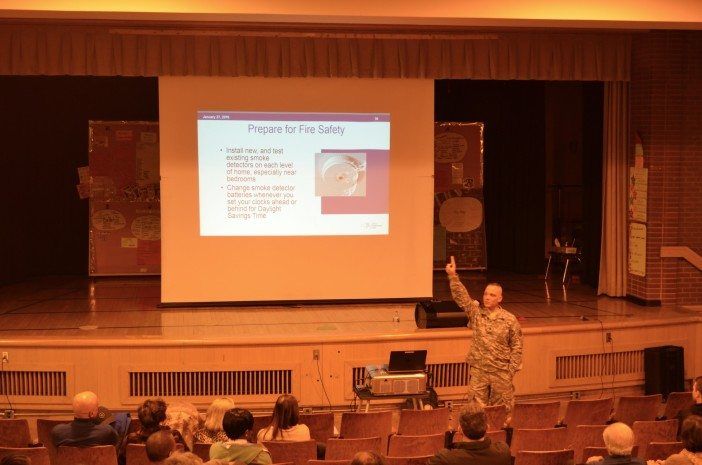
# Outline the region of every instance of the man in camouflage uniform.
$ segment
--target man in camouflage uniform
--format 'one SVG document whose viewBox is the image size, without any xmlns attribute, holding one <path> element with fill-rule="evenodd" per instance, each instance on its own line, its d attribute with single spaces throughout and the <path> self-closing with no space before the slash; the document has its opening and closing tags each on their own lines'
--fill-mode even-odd
<svg viewBox="0 0 702 465">
<path fill-rule="evenodd" d="M 487 285 L 483 295 L 483 307 L 478 301 L 472 300 L 465 286 L 461 283 L 457 273 L 454 258 L 452 256 L 451 261 L 446 267 L 453 299 L 466 313 L 473 332 L 473 340 L 467 359 L 470 366 L 471 377 L 469 387 L 473 394 L 485 405 L 505 405 L 510 417 L 514 399 L 514 392 L 513 375 L 522 368 L 522 356 L 523 342 L 521 328 L 515 316 L 501 307 L 502 289 L 499 284 L 493 283 Z"/>
</svg>

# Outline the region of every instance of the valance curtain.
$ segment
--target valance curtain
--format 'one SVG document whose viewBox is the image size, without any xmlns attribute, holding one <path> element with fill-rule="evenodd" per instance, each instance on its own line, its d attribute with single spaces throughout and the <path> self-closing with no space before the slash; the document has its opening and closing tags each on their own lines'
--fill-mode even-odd
<svg viewBox="0 0 702 465">
<path fill-rule="evenodd" d="M 26 25 L 9 24 L 0 26 L 0 75 L 180 76 L 187 75 L 213 76 L 318 77 L 331 77 L 532 80 L 629 81 L 631 40 L 628 34 L 604 33 L 498 33 L 452 36 L 447 33 L 434 36 L 383 36 L 379 34 L 340 34 L 315 37 L 300 36 L 282 37 L 274 36 L 275 32 L 249 36 L 219 29 L 214 31 L 127 29 L 91 26 L 59 25 Z"/>
</svg>

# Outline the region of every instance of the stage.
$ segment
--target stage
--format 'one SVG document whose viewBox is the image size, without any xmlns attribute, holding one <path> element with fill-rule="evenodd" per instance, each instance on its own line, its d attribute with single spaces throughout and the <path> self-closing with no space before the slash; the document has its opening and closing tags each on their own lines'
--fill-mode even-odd
<svg viewBox="0 0 702 465">
<path fill-rule="evenodd" d="M 52 277 L 29 280 L 0 288 L 0 350 L 10 355 L 2 375 L 14 407 L 39 411 L 66 411 L 73 393 L 89 388 L 99 393 L 103 404 L 116 408 L 132 408 L 146 397 L 184 398 L 198 405 L 207 405 L 214 396 L 233 395 L 241 405 L 266 411 L 280 393 L 291 392 L 300 399 L 301 406 L 345 408 L 354 400 L 352 386 L 363 377 L 366 364 L 386 363 L 389 350 L 428 348 L 428 363 L 440 398 L 460 400 L 465 392 L 468 368 L 464 359 L 472 335 L 468 328 L 418 329 L 414 322 L 414 303 L 265 306 L 160 308 L 160 281 L 159 277 L 83 278 Z M 504 285 L 504 307 L 519 317 L 525 337 L 524 368 L 515 379 L 518 398 L 568 398 L 574 392 L 585 397 L 606 392 L 640 392 L 643 381 L 643 347 L 666 345 L 682 345 L 686 353 L 686 379 L 702 372 L 698 354 L 702 347 L 702 313 L 691 307 L 642 307 L 621 299 L 597 297 L 591 288 L 579 284 L 561 285 L 560 281 L 520 275 L 488 276 Z M 478 299 L 488 278 L 481 273 L 466 273 L 463 278 Z M 434 299 L 451 299 L 444 273 L 437 273 L 434 285 Z"/>
</svg>

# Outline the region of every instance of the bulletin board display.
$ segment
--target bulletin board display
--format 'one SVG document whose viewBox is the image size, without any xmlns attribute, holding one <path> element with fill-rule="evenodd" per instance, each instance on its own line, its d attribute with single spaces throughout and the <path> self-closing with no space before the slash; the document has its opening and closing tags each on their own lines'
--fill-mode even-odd
<svg viewBox="0 0 702 465">
<path fill-rule="evenodd" d="M 458 268 L 465 270 L 483 270 L 487 267 L 484 216 L 483 185 L 483 142 L 484 124 L 480 122 L 436 122 L 435 127 L 435 157 L 434 250 L 434 269 L 443 269 L 449 257 L 454 256 Z"/>
<path fill-rule="evenodd" d="M 160 211 L 159 137 L 158 122 L 128 121 L 89 121 L 89 163 L 87 175 L 87 186 L 83 178 L 78 192 L 87 192 L 89 199 L 89 273 L 93 276 L 149 274 L 159 274 L 161 270 Z"/>
</svg>

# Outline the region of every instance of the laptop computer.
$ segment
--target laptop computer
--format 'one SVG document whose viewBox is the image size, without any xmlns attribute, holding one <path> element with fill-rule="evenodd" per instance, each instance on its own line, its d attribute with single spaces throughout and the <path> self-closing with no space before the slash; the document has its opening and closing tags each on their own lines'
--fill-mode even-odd
<svg viewBox="0 0 702 465">
<path fill-rule="evenodd" d="M 416 350 L 412 351 L 391 351 L 387 372 L 392 373 L 423 372 L 426 367 L 426 362 L 427 350 Z"/>
</svg>

